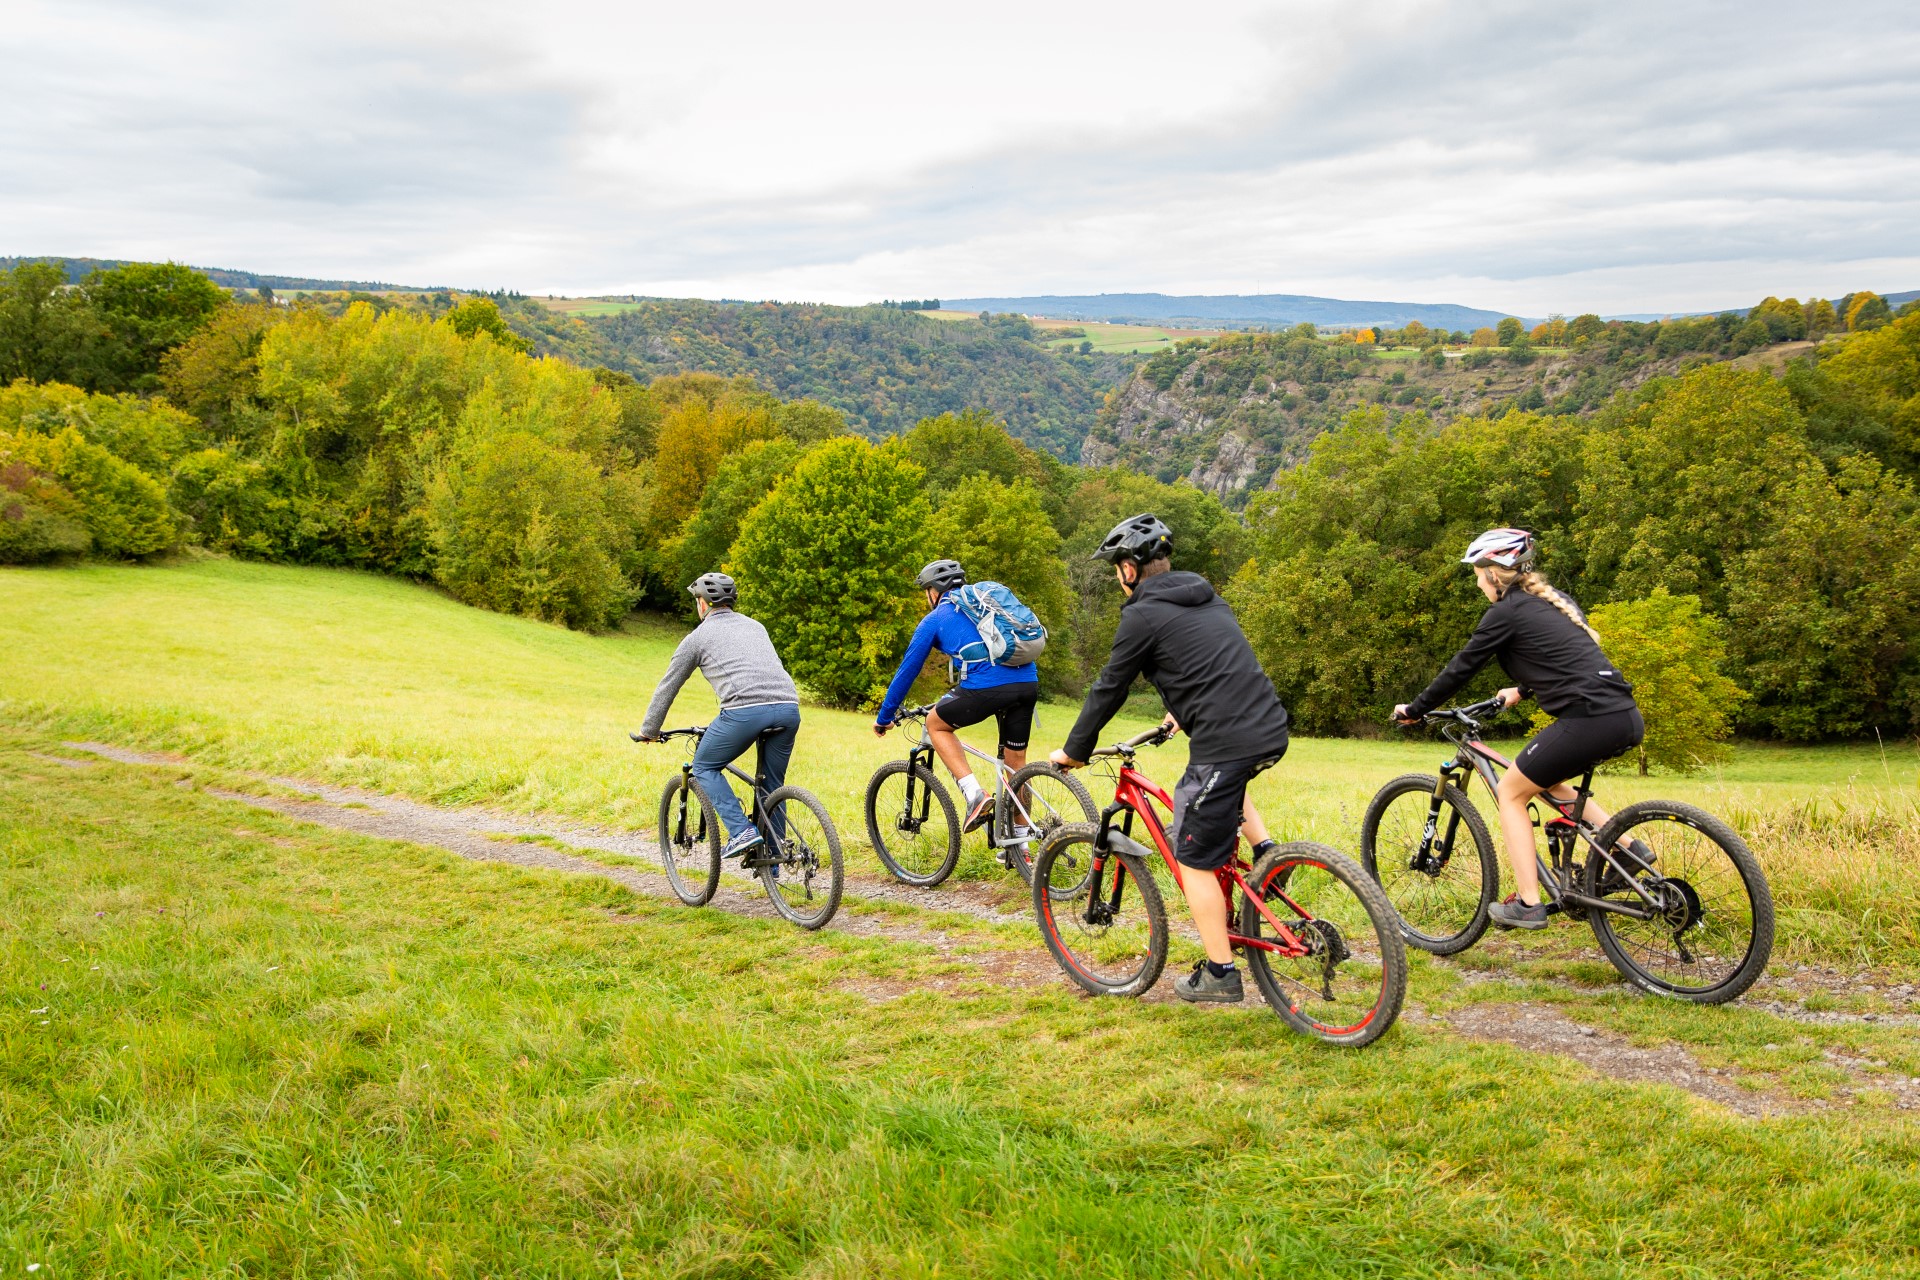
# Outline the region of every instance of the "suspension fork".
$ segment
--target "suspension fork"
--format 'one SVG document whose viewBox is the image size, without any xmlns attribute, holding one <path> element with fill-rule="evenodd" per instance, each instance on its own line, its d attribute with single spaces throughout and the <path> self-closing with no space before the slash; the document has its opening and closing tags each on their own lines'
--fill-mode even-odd
<svg viewBox="0 0 1920 1280">
<path fill-rule="evenodd" d="M 923 743 L 910 749 L 906 783 L 905 816 L 909 822 L 921 827 L 927 822 L 930 814 L 932 787 L 921 783 L 914 766 L 924 767 L 930 776 L 937 776 L 934 772 L 935 754 L 931 746 Z M 918 800 L 918 813 L 915 812 L 916 792 Z"/>
<path fill-rule="evenodd" d="M 693 792 L 691 779 L 692 767 L 690 761 L 684 761 L 681 766 L 683 778 L 683 785 L 678 794 L 677 810 L 674 837 L 674 843 L 685 845 L 688 841 L 686 818 L 689 800 Z M 704 819 L 704 810 L 700 810 L 701 815 Z"/>
<path fill-rule="evenodd" d="M 1455 781 L 1456 771 L 1465 772 L 1456 759 L 1443 765 L 1438 774 L 1435 787 L 1430 797 L 1429 810 L 1419 847 L 1409 869 L 1426 874 L 1436 874 L 1446 866 L 1451 857 L 1461 818 L 1458 809 L 1450 811 L 1443 836 L 1436 842 L 1445 789 Z"/>
<path fill-rule="evenodd" d="M 1124 863 L 1115 858 L 1117 867 L 1110 893 L 1102 894 L 1102 877 L 1110 854 L 1109 837 L 1116 816 L 1124 815 L 1121 827 L 1121 833 L 1130 837 L 1134 814 L 1133 809 L 1117 800 L 1102 811 L 1099 829 L 1095 839 L 1088 875 L 1088 891 L 1081 918 L 1090 924 L 1100 924 L 1110 920 L 1119 911 L 1125 883 Z"/>
</svg>

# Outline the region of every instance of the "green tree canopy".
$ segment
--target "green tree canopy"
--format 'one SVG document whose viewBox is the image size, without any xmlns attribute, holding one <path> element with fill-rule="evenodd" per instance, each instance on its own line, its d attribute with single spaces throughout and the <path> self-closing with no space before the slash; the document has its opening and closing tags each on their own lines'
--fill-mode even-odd
<svg viewBox="0 0 1920 1280">
<path fill-rule="evenodd" d="M 1920 727 L 1920 638 L 1914 622 L 1920 615 L 1920 509 L 1911 486 L 1867 458 L 1844 459 L 1833 477 L 1816 464 L 1805 464 L 1780 498 L 1782 519 L 1767 540 L 1738 558 L 1729 577 L 1732 647 L 1754 699 L 1747 719 L 1772 732 L 1799 739 L 1850 736 L 1880 724 Z"/>
<path fill-rule="evenodd" d="M 791 673 L 830 706 L 853 707 L 874 699 L 882 690 L 919 611 L 912 577 L 926 558 L 928 508 L 919 467 L 889 451 L 849 437 L 821 444 L 745 519 L 731 557 L 742 609 L 765 625 Z"/>
<path fill-rule="evenodd" d="M 959 560 L 971 581 L 999 581 L 1011 589 L 1049 629 L 1049 645 L 1039 660 L 1040 676 L 1050 691 L 1074 687 L 1078 673 L 1069 631 L 1072 603 L 1066 570 L 1061 557 L 1062 540 L 1047 515 L 1041 492 L 1026 478 L 1009 483 L 984 475 L 963 479 L 935 514 L 929 531 L 929 555 Z"/>
</svg>

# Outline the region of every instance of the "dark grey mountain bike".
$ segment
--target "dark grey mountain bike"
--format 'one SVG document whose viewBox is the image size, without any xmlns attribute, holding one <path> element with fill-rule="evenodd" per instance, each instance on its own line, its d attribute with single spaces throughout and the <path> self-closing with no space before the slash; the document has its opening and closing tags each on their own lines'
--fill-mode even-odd
<svg viewBox="0 0 1920 1280">
<path fill-rule="evenodd" d="M 741 870 L 756 872 L 772 904 L 783 917 L 806 930 L 818 930 L 834 916 L 843 892 L 843 857 L 838 833 L 824 804 L 808 790 L 789 784 L 769 793 L 764 786 L 764 755 L 767 738 L 789 730 L 774 727 L 756 739 L 756 772 L 751 778 L 734 764 L 726 765 L 726 773 L 748 785 L 753 800 L 749 815 L 764 843 L 741 856 Z M 721 870 L 722 828 L 712 803 L 693 776 L 690 758 L 668 782 L 659 807 L 659 846 L 668 882 L 681 901 L 691 906 L 705 905 L 716 892 Z M 690 755 L 705 731 L 705 725 L 663 732 L 659 741 L 687 737 Z"/>
<path fill-rule="evenodd" d="M 1655 799 L 1628 804 L 1599 829 L 1583 818 L 1594 774 L 1589 770 L 1566 802 L 1544 794 L 1533 805 L 1549 854 L 1538 862 L 1541 887 L 1549 912 L 1589 923 L 1604 954 L 1625 977 L 1648 991 L 1708 1005 L 1731 1001 L 1749 988 L 1766 969 L 1776 926 L 1770 889 L 1758 862 L 1738 834 L 1720 819 L 1692 805 Z M 1425 716 L 1456 749 L 1437 775 L 1406 774 L 1383 785 L 1366 810 L 1361 833 L 1362 862 L 1392 900 L 1408 943 L 1439 956 L 1464 951 L 1483 936 L 1500 880 L 1499 863 L 1487 824 L 1466 795 L 1475 776 L 1493 793 L 1510 761 L 1481 742 L 1482 722 L 1505 708 L 1497 698 L 1464 707 L 1439 710 Z"/>
</svg>

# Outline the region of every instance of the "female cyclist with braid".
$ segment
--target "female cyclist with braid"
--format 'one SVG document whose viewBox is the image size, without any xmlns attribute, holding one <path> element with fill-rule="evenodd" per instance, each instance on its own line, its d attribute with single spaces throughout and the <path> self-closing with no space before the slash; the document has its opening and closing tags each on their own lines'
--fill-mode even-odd
<svg viewBox="0 0 1920 1280">
<path fill-rule="evenodd" d="M 1467 643 L 1420 696 L 1395 708 L 1395 719 L 1410 725 L 1449 698 L 1493 658 L 1518 684 L 1499 691 L 1506 707 L 1532 696 L 1556 719 L 1526 744 L 1502 779 L 1497 793 L 1499 816 L 1518 893 L 1491 908 L 1492 923 L 1504 928 L 1541 929 L 1549 923 L 1540 892 L 1528 802 L 1543 793 L 1570 800 L 1575 792 L 1564 783 L 1640 743 L 1645 728 L 1629 684 L 1600 650 L 1599 637 L 1575 603 L 1534 571 L 1535 542 L 1527 530 L 1502 528 L 1486 531 L 1472 542 L 1461 562 L 1473 566 L 1480 589 L 1492 603 Z M 1590 798 L 1582 815 L 1599 827 L 1609 815 Z"/>
</svg>

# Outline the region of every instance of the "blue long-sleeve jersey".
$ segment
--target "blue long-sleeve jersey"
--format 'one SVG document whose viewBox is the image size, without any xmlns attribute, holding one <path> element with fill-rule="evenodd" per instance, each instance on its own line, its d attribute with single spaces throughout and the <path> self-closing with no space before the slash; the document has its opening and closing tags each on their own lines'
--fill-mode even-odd
<svg viewBox="0 0 1920 1280">
<path fill-rule="evenodd" d="M 950 656 L 958 654 L 967 645 L 980 646 L 980 633 L 975 624 L 948 599 L 943 599 L 917 626 L 901 663 L 889 686 L 875 722 L 882 724 L 891 723 L 931 653 L 937 651 Z M 983 661 L 970 664 L 958 687 L 965 689 L 983 689 L 1018 683 L 1037 683 L 1038 676 L 1036 664 L 1005 668 Z"/>
</svg>

